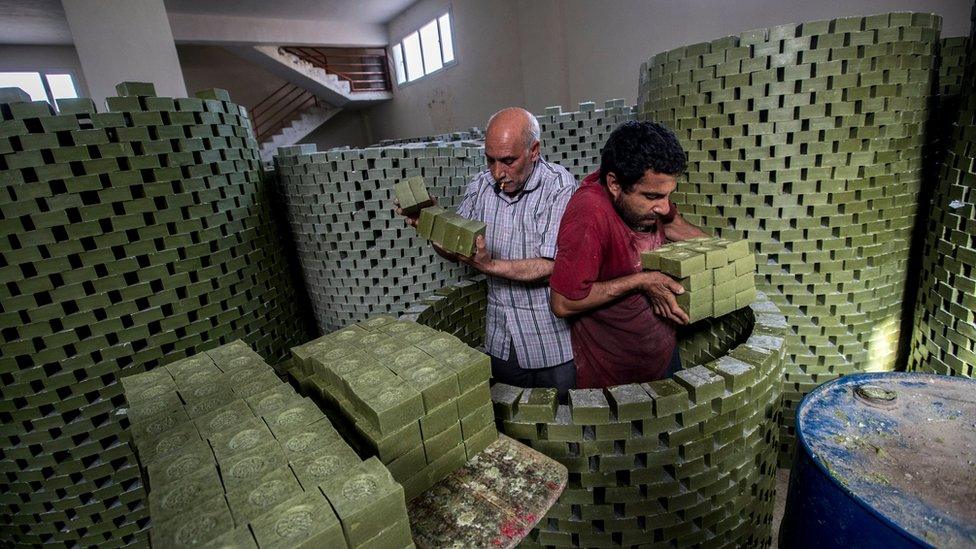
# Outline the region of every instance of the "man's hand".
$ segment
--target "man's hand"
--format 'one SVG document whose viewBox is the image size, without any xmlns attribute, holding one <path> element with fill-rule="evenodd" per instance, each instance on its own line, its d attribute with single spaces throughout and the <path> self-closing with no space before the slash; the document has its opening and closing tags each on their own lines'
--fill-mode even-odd
<svg viewBox="0 0 976 549">
<path fill-rule="evenodd" d="M 397 215 L 404 216 L 407 224 L 412 227 L 416 227 L 419 217 L 419 211 L 412 215 L 406 215 L 400 207 L 399 201 L 396 199 L 394 199 L 394 213 Z M 432 197 L 433 205 L 437 205 L 437 201 L 436 197 Z"/>
<path fill-rule="evenodd" d="M 645 271 L 641 273 L 642 277 L 639 289 L 649 297 L 652 309 L 660 316 L 671 320 L 679 324 L 687 324 L 689 319 L 686 313 L 678 306 L 675 295 L 683 294 L 685 290 L 679 283 L 670 277 L 658 271 Z"/>
<path fill-rule="evenodd" d="M 460 261 L 469 265 L 483 273 L 492 274 L 495 263 L 487 250 L 484 236 L 478 235 L 475 242 L 475 252 L 470 256 L 457 255 L 457 259 Z"/>
</svg>

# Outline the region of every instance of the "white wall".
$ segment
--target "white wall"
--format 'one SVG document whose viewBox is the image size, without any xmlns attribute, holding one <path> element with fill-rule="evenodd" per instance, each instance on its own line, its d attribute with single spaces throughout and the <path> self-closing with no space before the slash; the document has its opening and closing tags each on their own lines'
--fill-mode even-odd
<svg viewBox="0 0 976 549">
<path fill-rule="evenodd" d="M 394 87 L 394 100 L 369 109 L 374 139 L 402 138 L 443 133 L 474 126 L 483 127 L 490 115 L 502 107 L 524 104 L 518 18 L 516 0 L 422 0 L 391 21 L 388 28 L 391 45 L 450 7 L 452 11 L 455 39 L 454 43 L 457 62 L 454 66 L 409 84 Z"/>
<path fill-rule="evenodd" d="M 368 123 L 363 111 L 356 111 L 344 110 L 335 115 L 314 131 L 299 142 L 302 143 L 315 143 L 319 152 L 332 148 L 346 146 L 354 148 L 362 148 L 374 144 L 369 135 Z"/>
<path fill-rule="evenodd" d="M 203 89 L 214 88 L 222 88 L 230 93 L 233 102 L 251 109 L 284 84 L 284 80 L 255 64 L 239 57 L 219 46 L 191 45 L 177 45 L 177 51 L 187 90 L 191 95 Z"/>
<path fill-rule="evenodd" d="M 636 102 L 639 65 L 656 53 L 684 45 L 707 41 L 748 30 L 781 24 L 896 11 L 932 12 L 944 16 L 942 37 L 965 35 L 969 33 L 969 14 L 973 3 L 966 0 L 821 0 L 817 1 L 733 0 L 617 0 L 613 1 L 563 0 L 561 13 L 564 18 L 569 96 L 573 104 L 586 99 L 597 101 L 621 97 L 631 104 Z"/>
<path fill-rule="evenodd" d="M 400 138 L 441 133 L 476 126 L 483 127 L 489 114 L 504 106 L 521 105 L 536 113 L 553 104 L 572 108 L 585 99 L 601 103 L 607 99 L 624 98 L 630 105 L 636 102 L 639 65 L 657 52 L 762 27 L 847 16 L 897 11 L 931 12 L 944 16 L 942 36 L 968 35 L 971 3 L 967 0 L 742 0 L 422 0 L 389 23 L 389 36 L 391 45 L 450 6 L 454 16 L 457 66 L 396 89 L 393 102 L 369 110 L 376 139 Z"/>
<path fill-rule="evenodd" d="M 21 45 L 0 45 L 0 72 L 31 72 L 36 71 L 68 73 L 73 76 L 79 97 L 89 96 L 88 89 L 77 54 L 73 46 L 43 46 Z"/>
</svg>

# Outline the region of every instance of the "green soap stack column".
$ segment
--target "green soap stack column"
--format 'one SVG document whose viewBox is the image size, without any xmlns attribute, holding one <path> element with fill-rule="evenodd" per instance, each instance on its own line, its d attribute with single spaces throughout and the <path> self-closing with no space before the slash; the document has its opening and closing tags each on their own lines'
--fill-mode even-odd
<svg viewBox="0 0 976 549">
<path fill-rule="evenodd" d="M 460 281 L 469 269 L 439 257 L 428 242 L 394 213 L 394 184 L 415 176 L 423 177 L 430 193 L 442 208 L 453 211 L 459 203 L 468 180 L 484 168 L 483 147 L 472 142 L 458 141 L 413 144 L 316 152 L 314 145 L 281 148 L 276 158 L 281 193 L 284 197 L 301 267 L 319 331 L 326 333 L 376 314 L 400 314 L 419 297 L 448 283 Z"/>
<path fill-rule="evenodd" d="M 951 81 L 943 91 L 949 95 L 954 91 L 960 94 L 960 105 L 955 125 L 950 130 L 946 153 L 930 208 L 916 308 L 914 328 L 908 370 L 971 377 L 976 376 L 976 275 L 972 272 L 976 261 L 976 124 L 976 50 L 971 36 L 965 64 L 965 76 L 960 86 L 953 88 Z"/>
<path fill-rule="evenodd" d="M 634 107 L 626 105 L 624 99 L 613 99 L 605 102 L 604 108 L 597 108 L 594 102 L 580 102 L 579 111 L 563 112 L 561 106 L 547 107 L 543 115 L 537 115 L 541 130 L 540 148 L 543 155 L 548 161 L 559 164 L 568 170 L 578 180 L 582 180 L 586 175 L 599 168 L 600 162 L 600 152 L 610 133 L 622 123 L 635 118 Z"/>
<path fill-rule="evenodd" d="M 2 508 L 0 545 L 54 544 L 110 546 L 144 542 L 149 517 L 138 466 L 129 443 L 128 420 L 115 412 L 123 402 L 119 377 L 150 369 L 242 337 L 272 362 L 282 359 L 289 346 L 306 339 L 292 284 L 273 228 L 250 121 L 241 106 L 215 99 L 154 97 L 147 85 L 125 84 L 119 91 L 140 94 L 108 98 L 109 111 L 98 113 L 89 99 L 62 100 L 57 114 L 45 102 L 25 102 L 19 93 L 0 90 L 0 207 L 4 238 L 0 250 L 3 354 L 0 358 L 3 453 Z"/>
<path fill-rule="evenodd" d="M 794 336 L 788 345 L 781 446 L 787 459 L 794 443 L 794 412 L 802 397 L 819 384 L 847 373 L 895 368 L 912 230 L 922 181 L 924 133 L 942 19 L 927 13 L 893 13 L 778 26 L 683 47 L 654 56 L 641 66 L 638 107 L 640 118 L 661 122 L 674 130 L 689 154 L 688 179 L 680 183 L 674 198 L 686 219 L 723 237 L 748 239 L 754 246 L 758 265 L 756 283 L 783 312 Z"/>
<path fill-rule="evenodd" d="M 439 289 L 423 297 L 401 315 L 399 319 L 414 321 L 451 334 L 457 337 L 473 348 L 479 348 L 484 342 L 486 327 L 487 293 L 487 280 L 483 274 Z"/>
</svg>

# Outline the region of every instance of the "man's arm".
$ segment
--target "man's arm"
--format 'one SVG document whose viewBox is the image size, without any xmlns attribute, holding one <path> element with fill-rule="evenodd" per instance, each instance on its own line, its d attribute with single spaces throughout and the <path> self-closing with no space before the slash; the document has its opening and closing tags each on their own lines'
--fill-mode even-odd
<svg viewBox="0 0 976 549">
<path fill-rule="evenodd" d="M 572 300 L 553 290 L 550 297 L 550 303 L 553 313 L 558 317 L 564 318 L 596 308 L 636 291 L 644 292 L 650 299 L 652 308 L 659 316 L 670 319 L 679 324 L 687 324 L 688 315 L 678 306 L 675 296 L 684 292 L 684 288 L 670 277 L 658 271 L 643 271 L 606 281 L 593 282 L 588 295 L 580 300 Z"/>
<path fill-rule="evenodd" d="M 476 252 L 470 257 L 457 255 L 456 259 L 469 265 L 483 273 L 497 277 L 515 281 L 528 282 L 534 282 L 547 280 L 552 272 L 554 261 L 542 257 L 525 259 L 511 260 L 493 259 L 487 250 L 484 237 L 479 235 L 476 241 Z"/>
<path fill-rule="evenodd" d="M 680 214 L 676 212 L 672 220 L 662 224 L 664 229 L 664 234 L 667 240 L 672 241 L 676 241 L 687 240 L 693 238 L 710 236 L 702 230 L 684 219 Z"/>
</svg>

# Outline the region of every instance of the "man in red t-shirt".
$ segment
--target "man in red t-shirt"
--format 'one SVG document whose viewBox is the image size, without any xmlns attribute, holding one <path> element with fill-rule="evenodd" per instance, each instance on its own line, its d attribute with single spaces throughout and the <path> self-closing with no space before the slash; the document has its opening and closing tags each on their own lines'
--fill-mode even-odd
<svg viewBox="0 0 976 549">
<path fill-rule="evenodd" d="M 569 202 L 558 233 L 556 258 L 550 281 L 552 310 L 556 315 L 570 320 L 571 338 L 577 370 L 577 388 L 595 388 L 660 379 L 668 375 L 669 367 L 677 363 L 676 324 L 686 324 L 689 318 L 678 306 L 675 295 L 684 291 L 680 284 L 658 271 L 642 271 L 640 253 L 660 246 L 668 241 L 682 240 L 706 235 L 703 231 L 683 219 L 669 198 L 686 166 L 686 155 L 672 132 L 658 123 L 631 121 L 623 124 L 610 135 L 602 151 L 600 170 L 587 176 Z"/>
</svg>

